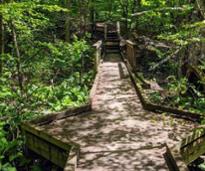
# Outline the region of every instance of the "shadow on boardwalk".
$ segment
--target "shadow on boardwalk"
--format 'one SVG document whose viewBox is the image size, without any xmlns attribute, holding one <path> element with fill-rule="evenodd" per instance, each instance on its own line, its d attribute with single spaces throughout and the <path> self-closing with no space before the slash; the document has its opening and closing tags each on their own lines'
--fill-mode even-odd
<svg viewBox="0 0 205 171">
<path fill-rule="evenodd" d="M 93 111 L 77 117 L 71 117 L 63 120 L 59 120 L 52 123 L 41 128 L 53 135 L 65 141 L 69 139 L 79 144 L 81 148 L 78 166 L 78 170 L 87 171 L 142 171 L 159 171 L 168 170 L 162 154 L 165 152 L 164 143 L 168 142 L 173 145 L 180 141 L 194 126 L 193 123 L 163 115 L 159 115 L 144 111 L 137 96 L 129 78 L 121 79 L 118 66 L 119 60 L 118 56 L 107 56 L 107 58 L 111 57 L 112 59 L 101 64 L 100 69 L 100 77 L 93 103 Z M 124 74 L 128 74 L 124 64 L 122 64 Z"/>
</svg>

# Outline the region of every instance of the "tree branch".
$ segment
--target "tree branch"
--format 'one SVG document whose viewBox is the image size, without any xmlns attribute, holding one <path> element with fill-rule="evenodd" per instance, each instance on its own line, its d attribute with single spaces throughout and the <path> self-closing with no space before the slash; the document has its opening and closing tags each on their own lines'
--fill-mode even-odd
<svg viewBox="0 0 205 171">
<path fill-rule="evenodd" d="M 130 16 L 134 17 L 139 16 L 152 12 L 156 12 L 171 11 L 185 11 L 186 9 L 187 8 L 177 7 L 165 7 L 163 8 L 158 8 L 150 10 L 139 12 L 135 13 Z"/>
</svg>

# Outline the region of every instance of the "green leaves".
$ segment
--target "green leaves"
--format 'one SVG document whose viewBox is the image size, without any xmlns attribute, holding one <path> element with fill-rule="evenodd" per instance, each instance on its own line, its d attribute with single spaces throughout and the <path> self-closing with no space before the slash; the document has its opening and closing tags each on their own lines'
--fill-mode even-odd
<svg viewBox="0 0 205 171">
<path fill-rule="evenodd" d="M 50 24 L 49 20 L 51 20 L 47 17 L 47 13 L 60 12 L 66 12 L 67 10 L 59 6 L 55 5 L 41 4 L 30 1 L 26 2 L 21 2 L 15 3 L 17 2 L 5 3 L 0 5 L 0 13 L 3 17 L 4 22 L 8 25 L 7 26 L 8 31 L 11 31 L 11 26 L 14 25 L 17 30 L 20 34 L 18 34 L 19 37 L 23 39 L 28 39 L 28 37 L 33 37 L 33 32 L 40 31 L 44 28 L 45 28 Z"/>
<path fill-rule="evenodd" d="M 0 75 L 0 163 L 0 170 L 4 171 L 15 170 L 15 166 L 23 166 L 29 163 L 22 154 L 23 141 L 18 127 L 21 121 L 33 119 L 45 113 L 62 110 L 70 106 L 77 106 L 87 101 L 89 93 L 89 89 L 93 79 L 94 73 L 90 71 L 93 65 L 92 52 L 86 41 L 76 39 L 70 44 L 66 43 L 55 36 L 59 32 L 53 31 L 57 28 L 55 20 L 58 12 L 68 12 L 64 8 L 54 5 L 30 1 L 25 2 L 11 3 L 0 4 L 0 13 L 3 17 L 5 28 L 6 45 L 5 49 L 6 53 L 0 55 L 0 58 L 3 63 L 3 71 Z M 23 92 L 20 92 L 18 84 L 18 65 L 14 49 L 11 28 L 15 27 L 17 43 L 18 43 L 20 54 L 18 61 L 20 66 L 23 86 Z M 8 125 L 10 126 L 5 132 L 4 127 Z M 37 170 L 37 167 L 32 169 Z"/>
<path fill-rule="evenodd" d="M 66 12 L 67 10 L 57 5 L 53 5 L 41 4 L 30 1 L 26 2 L 21 2 L 15 3 L 17 2 L 5 3 L 0 5 L 0 12 L 2 15 L 5 21 L 9 21 L 14 20 L 14 21 L 19 20 L 23 20 L 29 16 L 30 17 L 34 17 L 38 18 L 45 17 L 43 14 L 43 11 L 52 12 L 59 12 L 61 11 Z M 40 11 L 42 12 L 39 12 Z M 25 15 L 26 14 L 28 15 Z"/>
</svg>

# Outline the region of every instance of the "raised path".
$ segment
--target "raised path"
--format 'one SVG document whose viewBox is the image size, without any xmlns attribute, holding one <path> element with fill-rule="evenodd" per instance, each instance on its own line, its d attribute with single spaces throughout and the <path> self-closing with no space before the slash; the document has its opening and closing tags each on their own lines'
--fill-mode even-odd
<svg viewBox="0 0 205 171">
<path fill-rule="evenodd" d="M 48 125 L 46 125 L 42 128 L 53 135 L 66 141 L 66 139 L 70 139 L 80 145 L 80 153 L 77 171 L 161 171 L 168 170 L 166 163 L 163 156 L 165 150 L 164 143 L 168 142 L 173 145 L 181 140 L 194 126 L 194 123 L 182 120 L 159 114 L 155 114 L 145 111 L 142 106 L 129 78 L 127 70 L 124 64 L 120 60 L 119 54 L 110 54 L 106 56 L 107 60 L 100 65 L 99 72 L 99 78 L 97 86 L 97 90 L 93 100 L 93 112 L 78 116 L 72 117 L 62 120 L 55 121 Z M 120 75 L 119 62 L 122 66 L 123 74 Z"/>
</svg>

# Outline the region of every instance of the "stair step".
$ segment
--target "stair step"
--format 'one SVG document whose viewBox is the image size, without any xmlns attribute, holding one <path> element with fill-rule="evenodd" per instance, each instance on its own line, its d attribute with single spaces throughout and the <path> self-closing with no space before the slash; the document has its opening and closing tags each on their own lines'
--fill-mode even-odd
<svg viewBox="0 0 205 171">
<path fill-rule="evenodd" d="M 112 34 L 107 34 L 107 37 L 118 37 L 118 35 Z"/>
<path fill-rule="evenodd" d="M 114 45 L 116 46 L 104 46 L 106 50 L 107 49 L 111 49 L 120 48 L 120 46 L 118 45 Z"/>
<path fill-rule="evenodd" d="M 120 46 L 105 46 L 105 49 L 120 49 Z"/>
<path fill-rule="evenodd" d="M 118 34 L 107 34 L 107 36 L 115 37 L 119 37 Z"/>
<path fill-rule="evenodd" d="M 119 46 L 120 44 L 120 42 L 105 42 L 104 45 L 107 46 L 117 46 L 115 45 Z"/>
<path fill-rule="evenodd" d="M 106 41 L 107 40 L 114 41 L 119 41 L 119 38 L 117 37 L 107 37 Z"/>
<path fill-rule="evenodd" d="M 118 32 L 116 31 L 108 31 L 107 34 L 118 34 Z"/>
<path fill-rule="evenodd" d="M 105 49 L 105 52 L 110 52 L 114 51 L 117 52 L 115 51 L 119 52 L 121 50 L 119 48 L 116 48 L 112 49 Z"/>
<path fill-rule="evenodd" d="M 109 39 L 110 40 L 119 41 L 121 40 L 117 37 L 107 37 L 107 41 Z"/>
<path fill-rule="evenodd" d="M 108 36 L 118 36 L 118 34 L 113 34 L 107 33 Z"/>
</svg>

